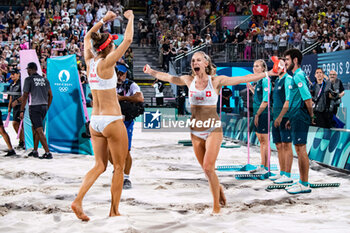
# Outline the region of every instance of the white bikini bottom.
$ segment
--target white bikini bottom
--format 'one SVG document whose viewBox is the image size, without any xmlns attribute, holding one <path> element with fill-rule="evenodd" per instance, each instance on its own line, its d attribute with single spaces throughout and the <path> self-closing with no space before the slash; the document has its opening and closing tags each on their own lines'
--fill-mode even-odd
<svg viewBox="0 0 350 233">
<path fill-rule="evenodd" d="M 216 127 L 213 127 L 206 130 L 202 131 L 197 131 L 191 130 L 191 134 L 195 135 L 195 136 L 200 138 L 204 140 L 206 140 L 210 134 L 210 133 L 216 129 Z"/>
<path fill-rule="evenodd" d="M 119 116 L 101 115 L 92 115 L 90 121 L 90 125 L 94 131 L 95 130 L 97 132 L 102 133 L 105 128 L 106 127 L 111 123 L 117 120 L 122 120 L 123 118 L 123 116 Z"/>
</svg>

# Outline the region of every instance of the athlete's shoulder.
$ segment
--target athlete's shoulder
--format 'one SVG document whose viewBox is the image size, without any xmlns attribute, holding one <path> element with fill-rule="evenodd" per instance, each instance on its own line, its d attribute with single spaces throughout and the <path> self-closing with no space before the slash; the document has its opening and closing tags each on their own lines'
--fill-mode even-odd
<svg viewBox="0 0 350 233">
<path fill-rule="evenodd" d="M 301 77 L 299 78 L 304 77 L 305 78 L 306 77 L 306 73 L 300 68 L 298 69 L 297 69 L 293 76 L 296 77 Z"/>
</svg>

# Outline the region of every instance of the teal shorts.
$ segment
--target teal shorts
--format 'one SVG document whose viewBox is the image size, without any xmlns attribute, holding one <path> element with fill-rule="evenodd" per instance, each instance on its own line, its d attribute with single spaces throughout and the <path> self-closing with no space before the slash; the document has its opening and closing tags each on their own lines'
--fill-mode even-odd
<svg viewBox="0 0 350 233">
<path fill-rule="evenodd" d="M 295 119 L 291 119 L 290 121 L 291 129 L 291 133 L 292 141 L 294 145 L 304 145 L 308 142 L 307 141 L 308 132 L 310 124 L 305 122 L 306 121 Z"/>
<path fill-rule="evenodd" d="M 292 130 L 287 129 L 285 126 L 288 120 L 288 118 L 283 118 L 279 127 L 275 128 L 273 124 L 272 128 L 272 132 L 273 142 L 276 143 L 288 143 L 292 142 L 291 131 Z"/>
<path fill-rule="evenodd" d="M 258 125 L 258 127 L 255 126 L 254 122 L 253 120 L 254 127 L 256 132 L 262 134 L 268 134 L 268 114 L 267 114 L 264 113 L 259 116 Z"/>
</svg>

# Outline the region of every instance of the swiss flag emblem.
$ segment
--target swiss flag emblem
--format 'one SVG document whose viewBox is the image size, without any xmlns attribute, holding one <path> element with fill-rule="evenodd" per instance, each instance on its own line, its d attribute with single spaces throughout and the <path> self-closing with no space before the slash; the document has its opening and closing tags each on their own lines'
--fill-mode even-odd
<svg viewBox="0 0 350 233">
<path fill-rule="evenodd" d="M 268 6 L 267 5 L 259 4 L 257 5 L 253 5 L 252 7 L 252 11 L 253 15 L 260 15 L 266 18 L 268 14 L 269 10 Z"/>
<path fill-rule="evenodd" d="M 211 97 L 211 91 L 206 91 L 206 97 Z"/>
</svg>

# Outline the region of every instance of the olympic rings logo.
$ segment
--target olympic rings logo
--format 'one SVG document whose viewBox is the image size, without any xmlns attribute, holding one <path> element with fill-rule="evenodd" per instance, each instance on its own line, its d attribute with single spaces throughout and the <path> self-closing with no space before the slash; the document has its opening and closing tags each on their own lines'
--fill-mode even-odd
<svg viewBox="0 0 350 233">
<path fill-rule="evenodd" d="M 303 65 L 302 68 L 303 72 L 304 71 L 307 76 L 310 76 L 312 71 L 312 65 L 310 64 L 306 65 Z"/>
<path fill-rule="evenodd" d="M 67 92 L 68 91 L 68 87 L 59 87 L 59 91 L 62 92 Z"/>
</svg>

